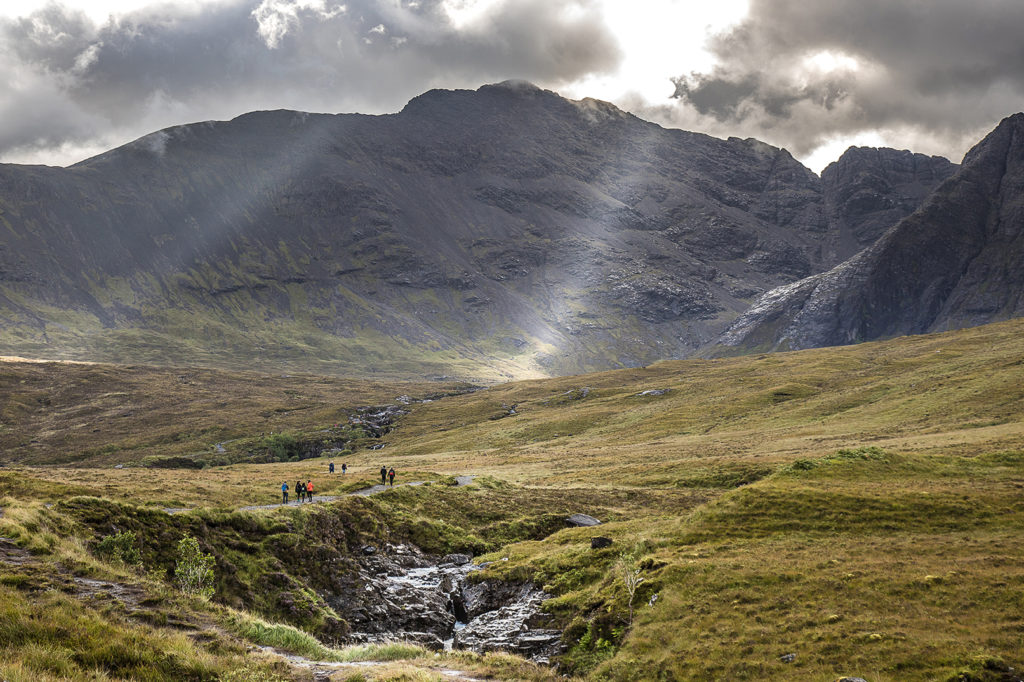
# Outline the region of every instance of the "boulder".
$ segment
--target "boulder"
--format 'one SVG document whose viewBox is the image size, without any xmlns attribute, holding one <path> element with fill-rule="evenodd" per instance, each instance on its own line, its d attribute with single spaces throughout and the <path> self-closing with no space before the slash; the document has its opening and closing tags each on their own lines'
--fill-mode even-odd
<svg viewBox="0 0 1024 682">
<path fill-rule="evenodd" d="M 569 527 L 587 527 L 600 525 L 601 521 L 589 515 L 576 513 L 564 519 Z"/>
<path fill-rule="evenodd" d="M 522 585 L 493 581 L 484 581 L 477 583 L 462 583 L 461 595 L 468 621 L 487 612 L 495 610 L 506 604 L 520 600 L 524 595 L 524 589 Z"/>
<path fill-rule="evenodd" d="M 591 549 L 599 549 L 608 547 L 612 545 L 613 543 L 612 539 L 606 537 L 600 536 L 596 536 L 591 538 Z"/>
</svg>

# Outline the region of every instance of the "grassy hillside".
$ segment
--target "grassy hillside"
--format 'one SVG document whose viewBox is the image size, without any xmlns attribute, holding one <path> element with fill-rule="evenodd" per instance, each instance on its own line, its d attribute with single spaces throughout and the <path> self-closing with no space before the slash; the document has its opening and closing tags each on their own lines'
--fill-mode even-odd
<svg viewBox="0 0 1024 682">
<path fill-rule="evenodd" d="M 184 528 L 205 529 L 204 548 L 237 568 L 214 598 L 225 609 L 249 604 L 261 618 L 289 622 L 321 635 L 331 613 L 317 611 L 309 621 L 291 621 L 265 597 L 245 597 L 263 571 L 281 571 L 318 593 L 314 575 L 266 560 L 259 529 L 288 526 L 317 544 L 329 542 L 302 529 L 333 527 L 331 519 L 374 519 L 357 533 L 386 533 L 435 551 L 472 550 L 492 562 L 483 575 L 511 580 L 533 579 L 554 597 L 545 606 L 565 629 L 561 673 L 596 679 L 723 679 L 834 680 L 847 674 L 875 682 L 905 680 L 1012 680 L 1024 663 L 1024 321 L 1013 321 L 956 332 L 847 347 L 732 359 L 668 362 L 640 369 L 508 384 L 412 406 L 378 452 L 357 447 L 346 459 L 353 471 L 345 481 L 325 477 L 326 459 L 181 470 L 26 467 L 9 470 L 0 483 L 0 533 L 57 565 L 89 564 L 90 537 L 129 523 L 142 536 L 150 565 L 166 570 L 169 539 Z M 436 483 L 305 511 L 229 512 L 226 507 L 273 500 L 280 479 L 313 476 L 322 491 L 344 492 L 370 481 L 384 462 L 397 468 L 401 479 L 422 478 Z M 364 679 L 439 679 L 426 658 L 367 670 Z M 46 598 L 20 570 L 1 564 L 0 584 L 27 605 Z M 539 679 L 540 671 L 479 660 L 476 670 L 503 679 Z M 206 506 L 166 526 L 146 505 Z M 575 510 L 604 519 L 598 528 L 561 529 L 559 518 Z M 22 647 L 7 651 L 26 671 L 53 656 Z M 445 485 L 453 474 L 477 474 L 477 483 L 460 489 Z M 623 573 L 639 576 L 631 617 Z M 296 414 L 290 428 L 312 430 L 325 416 L 307 420 Z M 13 403 L 33 384 L 9 382 Z M 591 536 L 611 537 L 612 547 L 592 550 Z M 224 396 L 230 411 L 254 392 Z M 4 421 L 24 433 L 31 418 Z M 200 642 L 191 656 L 218 656 Z M 203 659 L 212 677 L 223 662 Z M 24 616 L 6 620 L 17 633 Z M 265 391 L 283 381 L 266 377 Z"/>
<path fill-rule="evenodd" d="M 0 361 L 0 463 L 109 465 L 141 462 L 144 458 L 187 457 L 200 460 L 235 459 L 266 448 L 261 436 L 284 432 L 306 439 L 333 436 L 325 430 L 341 423 L 360 406 L 394 403 L 396 397 L 426 398 L 466 389 L 466 385 L 449 382 L 407 382 L 354 380 L 320 376 L 234 372 L 203 369 L 169 369 L 140 366 L 127 367 L 97 364 Z"/>
<path fill-rule="evenodd" d="M 743 482 L 795 458 L 828 454 L 838 449 L 868 445 L 923 454 L 974 455 L 994 450 L 1024 448 L 1024 345 L 1019 341 L 1024 324 L 1015 321 L 957 332 L 845 347 L 727 359 L 667 362 L 640 369 L 501 385 L 453 400 L 421 406 L 405 419 L 392 438 L 408 465 L 461 466 L 468 460 L 475 470 L 530 484 L 699 486 L 709 482 Z M 502 406 L 516 405 L 516 415 L 493 420 L 507 412 Z"/>
</svg>

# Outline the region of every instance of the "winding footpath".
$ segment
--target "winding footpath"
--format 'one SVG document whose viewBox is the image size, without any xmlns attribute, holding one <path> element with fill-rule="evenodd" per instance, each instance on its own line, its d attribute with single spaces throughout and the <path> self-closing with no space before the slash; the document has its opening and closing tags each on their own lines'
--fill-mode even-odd
<svg viewBox="0 0 1024 682">
<path fill-rule="evenodd" d="M 349 496 L 368 496 L 383 492 L 388 489 L 405 486 L 422 486 L 427 481 L 411 481 L 390 486 L 379 484 L 342 495 L 314 495 L 311 503 L 325 503 Z M 309 503 L 296 501 L 287 503 L 277 503 L 265 505 L 252 505 L 237 507 L 237 511 L 247 511 L 268 510 L 288 506 L 299 506 Z M 456 487 L 461 487 L 470 484 L 476 476 L 470 475 L 456 476 Z M 197 508 L 163 508 L 163 511 L 169 514 L 175 514 L 187 512 Z"/>
<path fill-rule="evenodd" d="M 366 669 L 391 665 L 395 661 L 383 661 L 371 660 L 347 662 L 320 661 L 307 658 L 268 646 L 257 646 L 252 649 L 265 653 L 278 656 L 294 668 L 300 668 L 312 672 L 314 682 L 325 682 L 331 679 L 332 673 L 345 669 L 352 670 Z M 485 682 L 483 678 L 472 677 L 466 672 L 445 667 L 441 665 L 423 662 L 416 668 L 439 674 L 444 678 L 456 682 Z"/>
</svg>

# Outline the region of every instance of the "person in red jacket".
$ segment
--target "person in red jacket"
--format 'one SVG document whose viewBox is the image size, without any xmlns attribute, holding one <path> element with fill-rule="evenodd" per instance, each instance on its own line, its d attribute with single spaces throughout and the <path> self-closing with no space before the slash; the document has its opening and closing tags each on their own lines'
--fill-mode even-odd
<svg viewBox="0 0 1024 682">
<path fill-rule="evenodd" d="M 314 488 L 313 484 L 311 480 L 307 480 L 306 485 L 306 496 L 308 503 L 313 501 Z"/>
<path fill-rule="evenodd" d="M 393 488 L 394 483 L 394 479 L 396 474 L 395 470 L 392 466 L 388 472 L 388 475 L 390 483 L 390 484 Z"/>
</svg>

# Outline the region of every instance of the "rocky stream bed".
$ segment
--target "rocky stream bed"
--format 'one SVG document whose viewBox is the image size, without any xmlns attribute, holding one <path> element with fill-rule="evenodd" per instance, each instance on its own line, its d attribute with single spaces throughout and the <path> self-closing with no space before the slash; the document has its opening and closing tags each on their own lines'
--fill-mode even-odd
<svg viewBox="0 0 1024 682">
<path fill-rule="evenodd" d="M 382 548 L 364 547 L 360 565 L 359 585 L 348 606 L 353 642 L 411 641 L 438 650 L 456 648 L 480 652 L 498 650 L 515 653 L 544 664 L 561 650 L 561 631 L 550 626 L 549 618 L 539 608 L 547 596 L 533 584 L 513 584 L 490 580 L 474 581 L 469 576 L 480 569 L 467 554 L 453 554 L 440 558 L 427 556 L 411 545 L 388 545 Z"/>
</svg>

